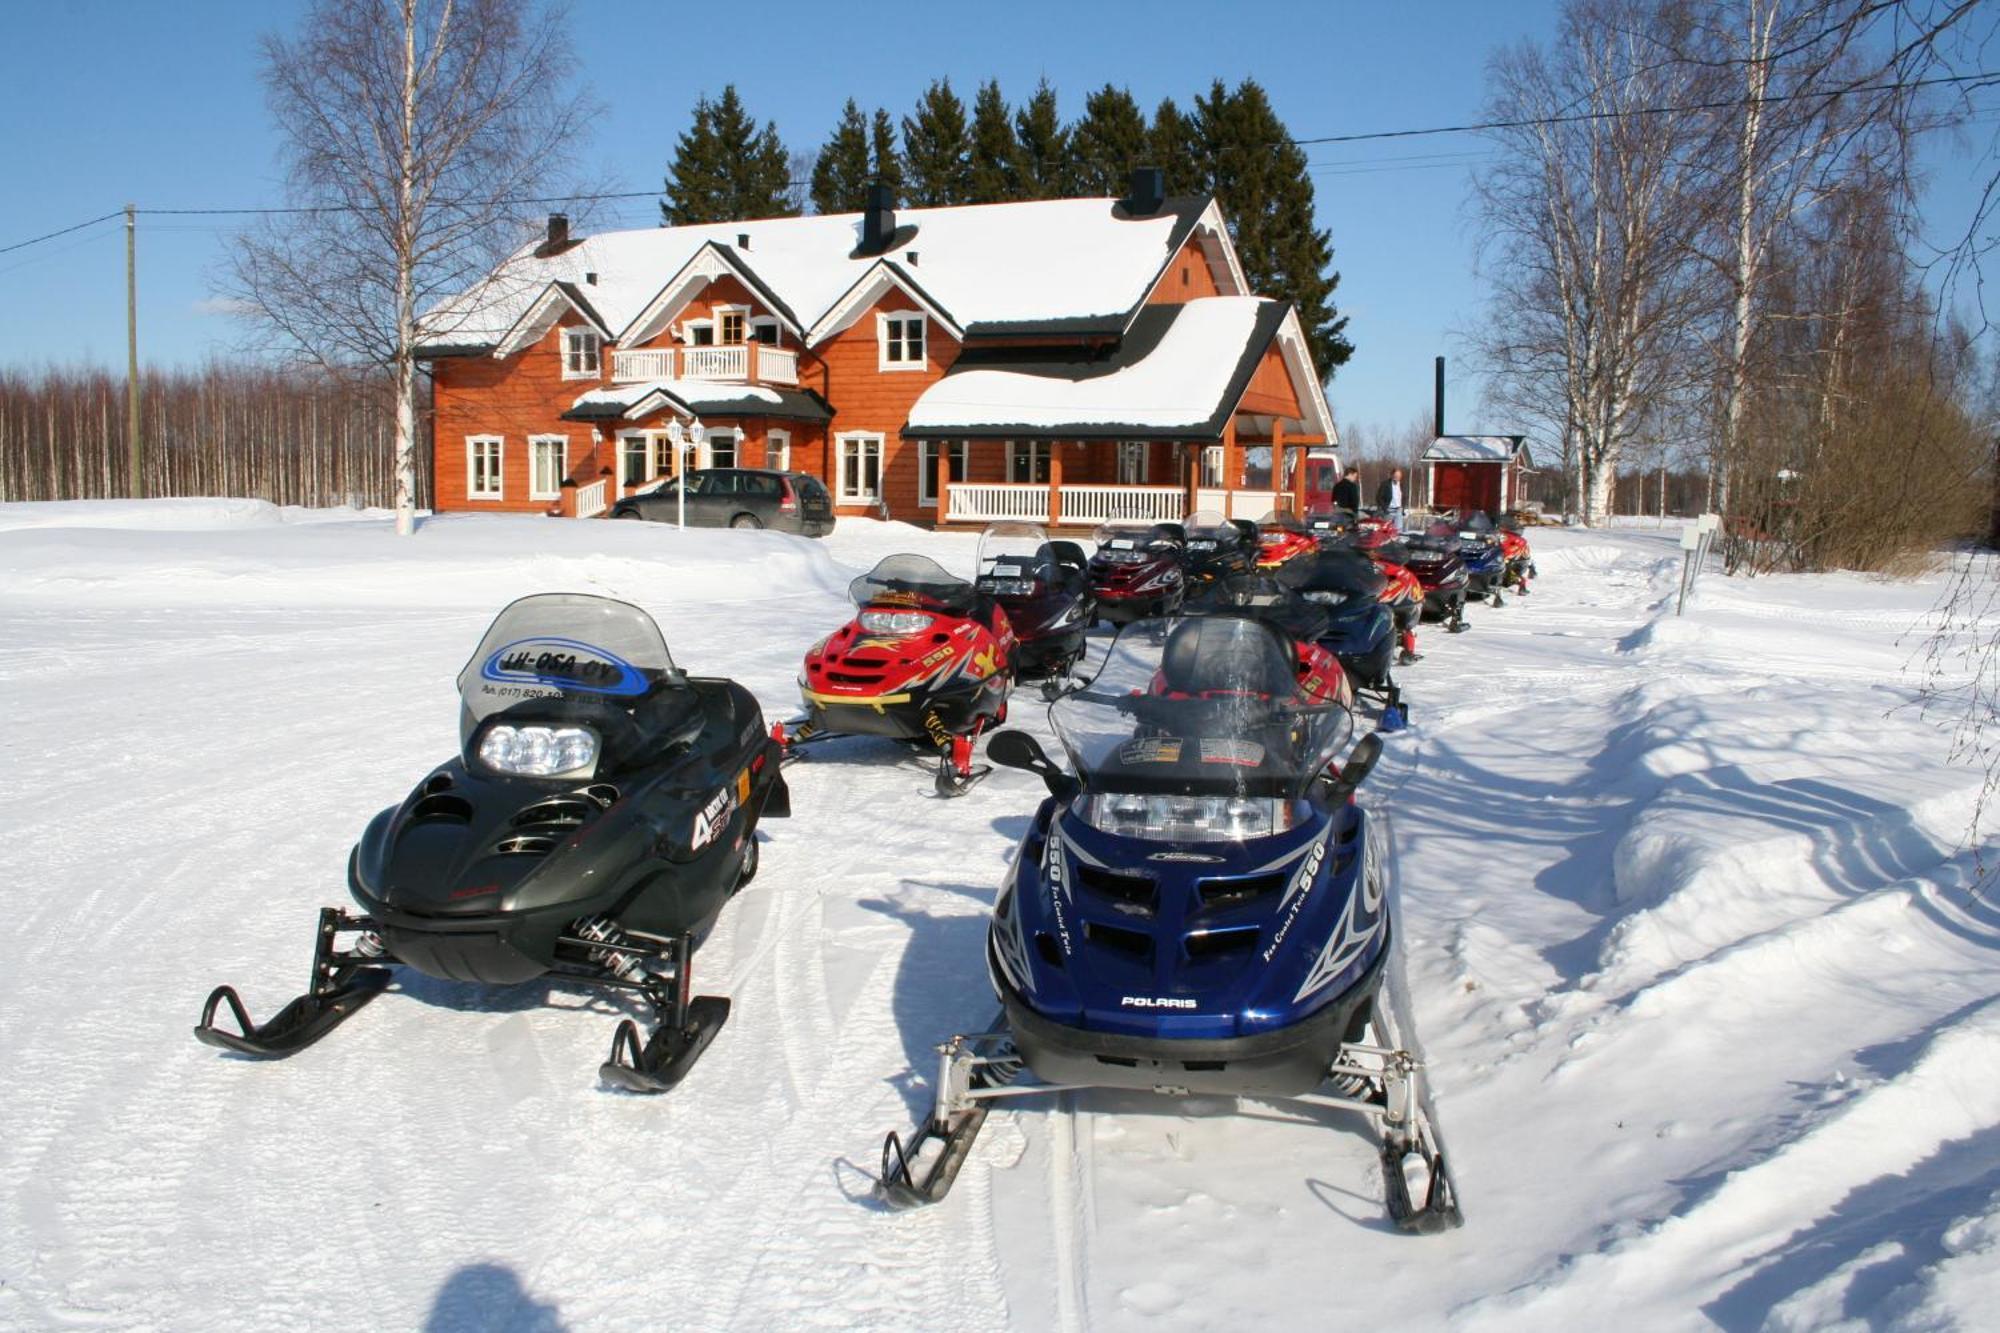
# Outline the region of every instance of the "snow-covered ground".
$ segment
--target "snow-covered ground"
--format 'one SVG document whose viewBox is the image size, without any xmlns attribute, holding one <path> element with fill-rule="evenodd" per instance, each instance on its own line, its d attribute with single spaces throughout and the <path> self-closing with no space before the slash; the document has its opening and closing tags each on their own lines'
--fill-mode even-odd
<svg viewBox="0 0 2000 1333">
<path fill-rule="evenodd" d="M 600 590 L 652 609 L 684 666 L 744 680 L 774 717 L 791 715 L 804 648 L 845 617 L 844 581 L 879 555 L 912 546 L 969 569 L 975 539 L 845 519 L 831 540 L 495 517 L 437 519 L 403 542 L 380 513 L 305 513 L 238 501 L 0 507 L 0 1067 L 0 1326 L 149 1328 L 1010 1327 L 1992 1328 L 2000 1288 L 2000 913 L 1977 897 L 1961 839 L 1977 784 L 1913 710 L 1908 665 L 1939 587 L 1837 577 L 1705 582 L 1685 619 L 1673 618 L 1674 530 L 1537 531 L 1538 589 L 1456 638 L 1426 633 L 1427 659 L 1402 675 L 1415 713 L 1367 791 L 1393 818 L 1410 974 L 1468 1222 L 1449 1236 L 1406 1238 L 1383 1221 L 1378 1170 L 1358 1125 L 1257 1104 L 1088 1094 L 992 1118 L 951 1199 L 917 1214 L 878 1211 L 868 1191 L 881 1136 L 923 1110 L 934 1042 L 992 1016 L 980 942 L 993 887 L 1041 789 L 1033 777 L 1002 770 L 962 801 L 940 802 L 893 746 L 837 741 L 790 770 L 796 817 L 770 823 L 761 876 L 727 911 L 696 965 L 699 986 L 734 998 L 731 1021 L 682 1089 L 654 1100 L 601 1091 L 594 1078 L 619 1009 L 570 988 L 473 989 L 411 979 L 304 1055 L 271 1065 L 225 1058 L 188 1035 L 204 993 L 227 979 L 264 1015 L 304 982 L 314 910 L 342 900 L 346 850 L 365 822 L 457 744 L 453 677 L 495 610 L 531 590 Z"/>
</svg>

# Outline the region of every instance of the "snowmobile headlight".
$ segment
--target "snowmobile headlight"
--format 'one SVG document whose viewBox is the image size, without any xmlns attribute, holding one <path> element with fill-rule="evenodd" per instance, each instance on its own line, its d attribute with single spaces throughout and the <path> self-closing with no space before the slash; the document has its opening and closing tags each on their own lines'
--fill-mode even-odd
<svg viewBox="0 0 2000 1333">
<path fill-rule="evenodd" d="M 1149 553 L 1140 550 L 1105 547 L 1098 550 L 1094 558 L 1110 564 L 1125 564 L 1140 563 L 1153 558 Z"/>
<path fill-rule="evenodd" d="M 1292 805 L 1287 799 L 1220 796 L 1195 797 L 1120 793 L 1093 793 L 1080 798 L 1082 818 L 1093 827 L 1116 836 L 1163 841 L 1208 841 L 1239 840 L 1269 836 L 1287 830 L 1292 824 Z"/>
<path fill-rule="evenodd" d="M 1035 580 L 1020 578 L 989 578 L 980 580 L 978 586 L 979 590 L 993 596 L 1008 597 L 1023 597 L 1032 595 L 1035 588 Z"/>
<path fill-rule="evenodd" d="M 913 634 L 924 630 L 932 624 L 934 617 L 928 613 L 909 611 L 894 611 L 868 610 L 860 614 L 859 621 L 863 629 L 872 633 L 903 635 Z"/>
<path fill-rule="evenodd" d="M 1331 607 L 1337 607 L 1345 604 L 1349 599 L 1348 595 L 1340 592 L 1324 590 L 1305 591 L 1302 596 L 1306 601 Z"/>
<path fill-rule="evenodd" d="M 502 724 L 489 727 L 480 744 L 479 759 L 490 769 L 514 775 L 543 777 L 594 769 L 599 755 L 599 739 L 593 730 L 583 727 L 518 726 Z"/>
</svg>

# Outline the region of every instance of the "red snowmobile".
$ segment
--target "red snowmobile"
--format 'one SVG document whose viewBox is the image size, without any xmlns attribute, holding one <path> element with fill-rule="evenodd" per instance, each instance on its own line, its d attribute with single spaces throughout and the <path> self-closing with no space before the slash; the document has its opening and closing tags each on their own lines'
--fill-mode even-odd
<svg viewBox="0 0 2000 1333">
<path fill-rule="evenodd" d="M 1273 570 L 1300 556 L 1317 551 L 1320 541 L 1298 516 L 1289 512 L 1280 513 L 1273 511 L 1258 522 L 1260 541 L 1256 564 L 1259 570 Z"/>
<path fill-rule="evenodd" d="M 1387 580 L 1379 598 L 1392 609 L 1399 642 L 1398 664 L 1406 665 L 1421 659 L 1416 647 L 1416 630 L 1423 614 L 1424 588 L 1421 580 L 1397 558 L 1404 554 L 1396 529 L 1384 519 L 1374 526 L 1364 519 L 1353 540 L 1354 546 L 1373 559 Z"/>
<path fill-rule="evenodd" d="M 1018 643 L 1006 613 L 998 602 L 921 555 L 891 555 L 849 586 L 858 615 L 807 652 L 799 684 L 808 715 L 780 736 L 788 747 L 836 735 L 883 736 L 938 752 L 937 795 L 958 796 L 991 771 L 989 766 L 972 766 L 973 743 L 987 726 L 1005 721 Z"/>
<path fill-rule="evenodd" d="M 1528 541 L 1512 522 L 1503 522 L 1499 533 L 1501 548 L 1505 563 L 1501 587 L 1512 587 L 1517 595 L 1526 595 L 1530 590 L 1529 583 L 1537 574 Z"/>
</svg>

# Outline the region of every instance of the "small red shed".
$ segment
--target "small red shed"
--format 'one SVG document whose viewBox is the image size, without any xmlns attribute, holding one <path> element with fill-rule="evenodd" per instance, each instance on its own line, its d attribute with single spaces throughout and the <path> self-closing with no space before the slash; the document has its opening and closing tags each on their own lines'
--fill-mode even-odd
<svg viewBox="0 0 2000 1333">
<path fill-rule="evenodd" d="M 1440 435 L 1421 456 L 1426 468 L 1428 501 L 1433 509 L 1482 510 L 1499 516 L 1516 506 L 1520 492 L 1520 478 L 1530 465 L 1523 435 Z"/>
</svg>

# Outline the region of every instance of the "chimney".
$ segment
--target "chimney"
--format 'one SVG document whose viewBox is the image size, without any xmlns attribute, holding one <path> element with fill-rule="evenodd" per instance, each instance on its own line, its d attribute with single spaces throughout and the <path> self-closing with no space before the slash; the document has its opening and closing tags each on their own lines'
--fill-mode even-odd
<svg viewBox="0 0 2000 1333">
<path fill-rule="evenodd" d="M 879 255 L 887 249 L 896 231 L 896 225 L 890 188 L 885 182 L 878 182 L 869 185 L 862 220 L 861 242 L 856 253 L 860 256 Z"/>
<path fill-rule="evenodd" d="M 748 252 L 751 248 L 751 238 L 749 233 L 738 233 L 737 238 L 737 249 Z"/>
<path fill-rule="evenodd" d="M 544 243 L 536 249 L 536 257 L 546 257 L 559 253 L 568 247 L 570 242 L 569 229 L 569 220 L 566 215 L 557 213 L 548 215 L 546 237 Z"/>
<path fill-rule="evenodd" d="M 1445 433 L 1445 356 L 1436 356 L 1435 364 L 1434 436 L 1442 438 Z"/>
<path fill-rule="evenodd" d="M 1135 216 L 1149 216 L 1158 212 L 1165 200 L 1164 170 L 1159 167 L 1139 167 L 1131 172 L 1127 197 L 1121 201 L 1127 212 Z"/>
</svg>

